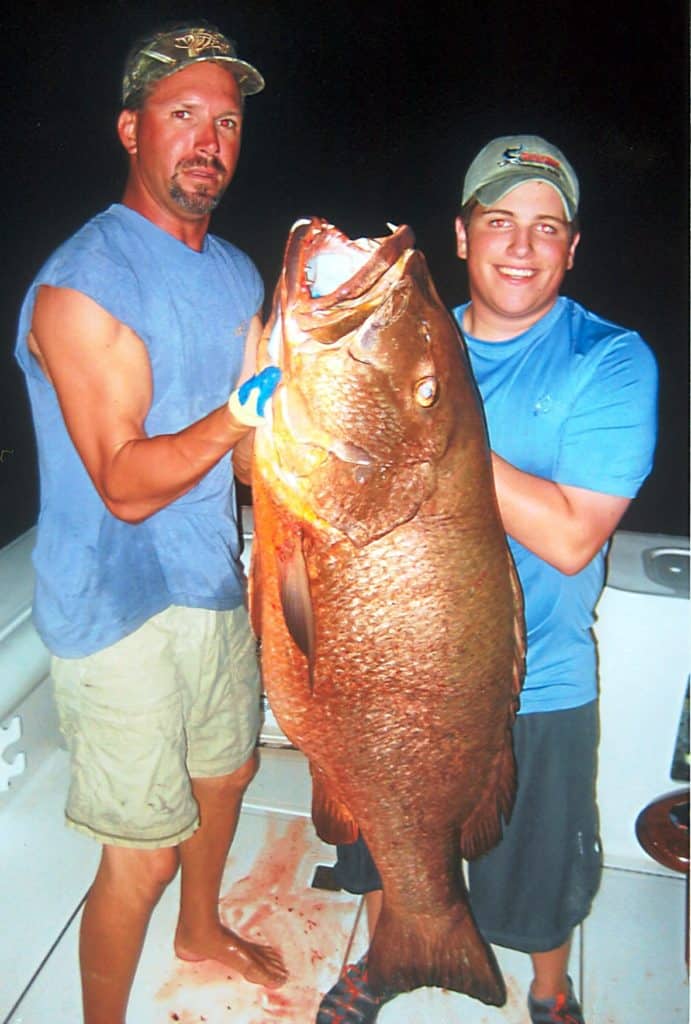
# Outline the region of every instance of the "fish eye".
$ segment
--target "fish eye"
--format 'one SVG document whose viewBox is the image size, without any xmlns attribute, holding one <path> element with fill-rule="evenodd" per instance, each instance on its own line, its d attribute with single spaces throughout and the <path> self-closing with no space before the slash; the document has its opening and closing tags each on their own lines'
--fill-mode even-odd
<svg viewBox="0 0 691 1024">
<path fill-rule="evenodd" d="M 420 379 L 416 384 L 414 393 L 417 404 L 423 408 L 428 408 L 435 404 L 438 398 L 439 392 L 438 378 L 431 376 Z"/>
</svg>

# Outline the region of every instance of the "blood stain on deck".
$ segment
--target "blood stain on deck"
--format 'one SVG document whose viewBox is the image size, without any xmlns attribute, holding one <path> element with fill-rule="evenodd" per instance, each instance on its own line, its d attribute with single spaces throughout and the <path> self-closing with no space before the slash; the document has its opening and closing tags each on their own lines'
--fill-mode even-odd
<svg viewBox="0 0 691 1024">
<path fill-rule="evenodd" d="M 264 1024 L 281 1021 L 293 1023 L 313 1021 L 322 994 L 338 977 L 358 906 L 358 898 L 345 893 L 329 893 L 309 887 L 316 863 L 324 856 L 309 819 L 283 819 L 272 816 L 267 819 L 263 843 L 246 875 L 236 880 L 231 849 L 220 907 L 224 923 L 245 938 L 274 946 L 281 951 L 290 977 L 280 989 L 269 989 L 246 982 L 239 974 L 214 961 L 193 963 L 176 960 L 171 976 L 157 993 L 157 1000 L 169 1010 L 164 1020 L 188 1024 L 223 1024 L 232 1020 L 236 1024 Z"/>
</svg>

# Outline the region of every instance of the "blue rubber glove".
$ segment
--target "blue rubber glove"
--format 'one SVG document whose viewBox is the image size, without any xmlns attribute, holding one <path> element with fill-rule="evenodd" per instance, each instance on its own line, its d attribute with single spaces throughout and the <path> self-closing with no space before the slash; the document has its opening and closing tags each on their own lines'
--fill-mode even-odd
<svg viewBox="0 0 691 1024">
<path fill-rule="evenodd" d="M 235 419 L 249 426 L 257 426 L 262 423 L 265 415 L 266 407 L 281 379 L 281 370 L 276 366 L 271 365 L 247 380 L 238 388 L 231 393 L 228 404 L 231 412 Z"/>
</svg>

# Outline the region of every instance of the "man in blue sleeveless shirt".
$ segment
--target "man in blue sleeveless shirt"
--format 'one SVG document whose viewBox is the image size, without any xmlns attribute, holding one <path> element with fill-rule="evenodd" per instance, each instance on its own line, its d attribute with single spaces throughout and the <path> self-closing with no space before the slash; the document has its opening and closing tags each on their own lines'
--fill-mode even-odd
<svg viewBox="0 0 691 1024">
<path fill-rule="evenodd" d="M 656 432 L 657 371 L 653 356 L 638 334 L 606 321 L 558 293 L 566 272 L 572 266 L 580 235 L 576 220 L 580 188 L 573 168 L 557 148 L 535 135 L 496 138 L 481 150 L 467 172 L 456 230 L 458 258 L 467 261 L 470 301 L 452 311 L 463 334 L 485 408 L 499 508 L 524 592 L 527 633 L 527 671 L 513 737 L 518 771 L 518 794 L 512 817 L 498 846 L 469 865 L 470 897 L 478 923 L 488 941 L 530 954 L 534 973 L 528 1004 L 532 1024 L 583 1024 L 583 1015 L 567 973 L 572 931 L 587 915 L 599 883 L 601 864 L 595 791 L 598 725 L 596 655 L 591 628 L 604 579 L 604 557 L 610 536 L 651 468 Z M 352 966 L 324 999 L 317 1024 L 363 1024 L 374 1021 L 383 999 L 367 989 L 366 959 Z M 382 899 L 376 869 L 362 841 L 339 849 L 338 873 L 345 888 L 367 893 L 371 928 Z"/>
<path fill-rule="evenodd" d="M 134 45 L 127 58 L 118 131 L 130 168 L 123 199 L 87 223 L 48 260 L 35 279 L 22 308 L 16 352 L 28 382 L 39 452 L 41 503 L 36 550 L 35 624 L 51 652 L 58 707 L 73 766 L 66 820 L 102 842 L 102 858 L 84 910 L 79 943 L 86 1024 L 122 1024 L 149 917 L 165 886 L 181 866 L 181 906 L 175 938 L 176 954 L 186 960 L 214 959 L 253 982 L 273 987 L 285 981 L 284 962 L 275 950 L 243 939 L 223 926 L 217 910 L 221 877 L 245 790 L 255 772 L 260 689 L 255 649 L 246 616 L 231 457 L 241 478 L 247 476 L 252 431 L 276 382 L 275 375 L 252 377 L 264 290 L 255 266 L 241 250 L 207 233 L 211 214 L 233 176 L 240 150 L 244 97 L 264 88 L 260 72 L 237 57 L 233 44 L 211 25 L 169 26 Z"/>
</svg>

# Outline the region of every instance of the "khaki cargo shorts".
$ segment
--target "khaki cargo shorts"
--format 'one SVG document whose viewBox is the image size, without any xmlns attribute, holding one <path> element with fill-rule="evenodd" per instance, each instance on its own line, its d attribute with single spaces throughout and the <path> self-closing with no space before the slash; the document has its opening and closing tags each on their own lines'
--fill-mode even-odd
<svg viewBox="0 0 691 1024">
<path fill-rule="evenodd" d="M 172 605 L 122 640 L 90 656 L 77 659 L 52 658 L 51 665 L 61 729 L 71 756 L 71 780 L 65 814 L 69 824 L 106 844 L 154 849 L 178 844 L 198 828 L 198 810 L 189 779 L 227 775 L 241 767 L 252 755 L 258 734 L 260 710 L 260 683 L 255 643 L 244 607 L 220 612 Z"/>
</svg>

